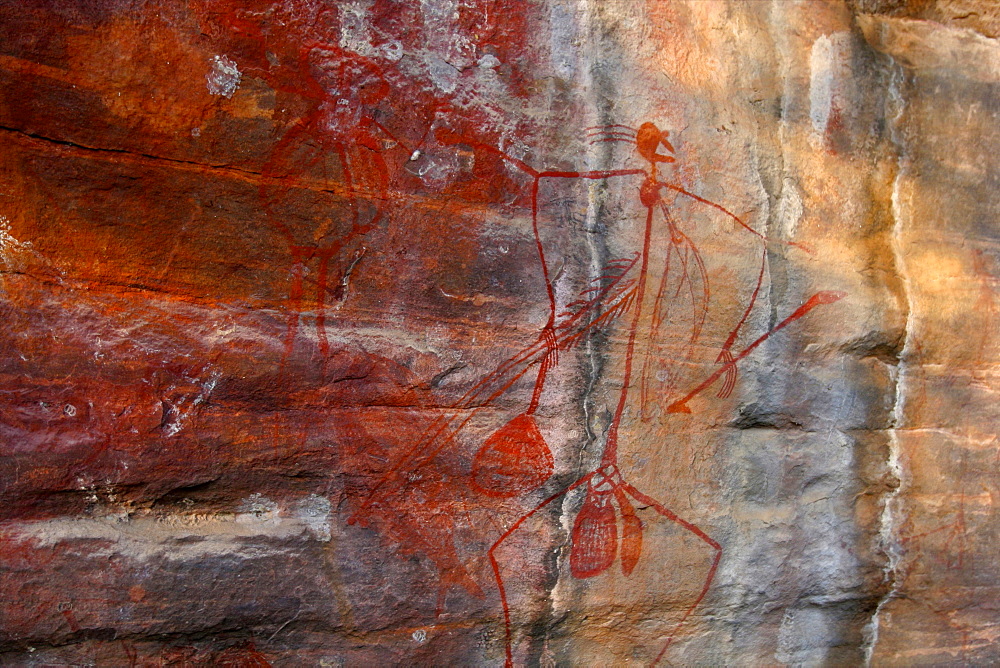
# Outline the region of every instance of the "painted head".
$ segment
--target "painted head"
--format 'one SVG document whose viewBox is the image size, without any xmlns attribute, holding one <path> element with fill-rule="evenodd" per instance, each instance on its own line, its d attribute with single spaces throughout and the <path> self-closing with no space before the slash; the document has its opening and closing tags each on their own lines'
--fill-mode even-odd
<svg viewBox="0 0 1000 668">
<path fill-rule="evenodd" d="M 645 122 L 639 128 L 636 135 L 636 143 L 639 154 L 646 160 L 652 163 L 668 163 L 676 161 L 674 157 L 657 153 L 660 146 L 664 146 L 670 153 L 674 153 L 674 148 L 667 139 L 669 131 L 662 131 L 654 124 L 650 122 Z"/>
</svg>

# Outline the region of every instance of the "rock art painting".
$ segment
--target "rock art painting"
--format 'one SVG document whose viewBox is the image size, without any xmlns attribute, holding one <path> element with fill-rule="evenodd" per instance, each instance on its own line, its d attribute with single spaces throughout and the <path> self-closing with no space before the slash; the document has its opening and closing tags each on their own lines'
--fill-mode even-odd
<svg viewBox="0 0 1000 668">
<path fill-rule="evenodd" d="M 0 307 L 4 315 L 0 377 L 0 664 L 162 666 L 898 664 L 992 659 L 995 621 L 966 611 L 987 599 L 946 594 L 987 578 L 985 531 L 998 449 L 987 428 L 935 425 L 940 398 L 990 391 L 991 337 L 979 335 L 966 357 L 943 350 L 933 334 L 947 271 L 970 272 L 960 292 L 985 332 L 993 325 L 994 252 L 984 236 L 973 249 L 942 232 L 947 257 L 928 259 L 916 210 L 943 184 L 926 92 L 946 78 L 984 124 L 994 79 L 964 53 L 994 53 L 991 40 L 939 8 L 925 15 L 879 2 L 745 3 L 722 0 L 190 0 L 186 2 L 0 1 Z M 970 386 L 934 374 L 973 358 L 981 367 Z M 963 202 L 939 229 L 955 231 L 978 214 Z M 947 432 L 956 457 L 934 460 L 933 435 Z M 975 161 L 957 149 L 949 178 L 962 180 Z M 936 50 L 954 59 L 952 75 L 924 62 Z M 935 492 L 934 470 L 958 476 Z"/>
<path fill-rule="evenodd" d="M 659 178 L 659 164 L 675 162 L 667 132 L 646 121 L 637 130 L 621 124 L 591 129 L 595 142 L 618 141 L 634 146 L 647 168 L 591 171 L 540 171 L 491 147 L 446 131 L 440 139 L 449 144 L 462 144 L 498 155 L 530 176 L 532 225 L 549 306 L 549 316 L 537 340 L 502 363 L 461 398 L 454 415 L 436 420 L 377 485 L 358 513 L 358 520 L 395 488 L 411 489 L 413 478 L 435 455 L 455 442 L 456 432 L 472 419 L 477 409 L 487 407 L 529 372 L 535 376 L 528 407 L 485 439 L 473 458 L 470 487 L 477 494 L 498 498 L 517 498 L 542 486 L 554 473 L 552 453 L 535 420 L 548 372 L 558 363 L 560 352 L 573 349 L 591 331 L 614 326 L 617 320 L 631 320 L 622 326 L 626 346 L 615 354 L 621 358 L 623 378 L 605 435 L 599 467 L 569 483 L 515 520 L 489 548 L 488 553 L 504 610 L 507 664 L 512 664 L 511 611 L 496 551 L 526 520 L 579 486 L 587 489 L 568 541 L 570 572 L 578 580 L 598 576 L 608 569 L 619 554 L 618 513 L 621 517 L 620 566 L 625 577 L 632 573 L 641 554 L 643 525 L 632 504 L 639 503 L 691 532 L 715 552 L 702 589 L 677 624 L 681 624 L 708 591 L 723 548 L 697 526 L 685 520 L 626 481 L 617 467 L 619 431 L 633 382 L 641 387 L 638 412 L 647 413 L 645 403 L 662 404 L 665 413 L 692 413 L 688 403 L 724 375 L 719 397 L 727 397 L 734 388 L 736 363 L 770 336 L 767 331 L 734 356 L 732 349 L 760 291 L 764 273 L 763 263 L 744 312 L 722 345 L 716 360 L 720 368 L 678 399 L 653 371 L 683 362 L 672 347 L 661 347 L 661 329 L 685 327 L 682 338 L 688 347 L 697 345 L 706 320 L 711 316 L 711 292 L 705 263 L 691 239 L 682 231 L 683 221 L 675 222 L 660 192 L 678 193 L 716 210 L 766 245 L 768 239 L 721 206 Z M 593 283 L 563 310 L 558 308 L 539 227 L 540 184 L 543 179 L 609 180 L 620 177 L 643 177 L 634 195 L 646 210 L 641 246 L 630 258 L 609 260 Z M 669 243 L 649 316 L 643 320 L 642 306 L 646 303 L 654 220 Z M 818 305 L 836 302 L 845 295 L 829 291 L 817 293 L 771 330 L 776 331 L 797 320 Z M 632 380 L 637 344 L 643 346 L 641 379 Z M 392 513 L 403 513 L 413 502 L 405 493 L 395 492 L 403 508 L 391 508 Z M 668 637 L 653 663 L 661 659 L 673 637 Z M 678 316 L 680 302 L 691 310 Z M 668 378 L 682 376 L 674 370 L 668 370 Z M 479 586 L 471 583 L 473 593 L 482 593 Z"/>
</svg>

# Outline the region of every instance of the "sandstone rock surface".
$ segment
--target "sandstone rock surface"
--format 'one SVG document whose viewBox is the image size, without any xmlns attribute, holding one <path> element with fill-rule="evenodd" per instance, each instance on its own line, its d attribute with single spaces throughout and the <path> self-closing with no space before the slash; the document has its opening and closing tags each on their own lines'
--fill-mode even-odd
<svg viewBox="0 0 1000 668">
<path fill-rule="evenodd" d="M 986 0 L 798 2 L 537 0 L 193 0 L 177 2 L 0 1 L 0 313 L 0 664 L 29 666 L 570 665 L 927 665 L 995 663 L 998 630 L 995 489 L 1000 452 L 997 435 L 998 107 L 1000 13 Z"/>
</svg>

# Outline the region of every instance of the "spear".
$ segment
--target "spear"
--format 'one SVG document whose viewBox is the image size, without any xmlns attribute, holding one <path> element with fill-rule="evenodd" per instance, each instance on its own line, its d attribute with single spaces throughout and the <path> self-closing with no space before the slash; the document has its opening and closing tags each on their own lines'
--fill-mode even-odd
<svg viewBox="0 0 1000 668">
<path fill-rule="evenodd" d="M 712 384 L 729 369 L 734 366 L 773 334 L 802 317 L 818 305 L 833 303 L 845 297 L 847 293 L 836 291 L 822 291 L 815 294 L 790 315 L 749 345 L 739 354 L 720 367 L 711 375 L 684 397 L 670 404 L 666 409 L 666 413 L 691 413 L 691 409 L 687 404 L 690 400 Z"/>
</svg>

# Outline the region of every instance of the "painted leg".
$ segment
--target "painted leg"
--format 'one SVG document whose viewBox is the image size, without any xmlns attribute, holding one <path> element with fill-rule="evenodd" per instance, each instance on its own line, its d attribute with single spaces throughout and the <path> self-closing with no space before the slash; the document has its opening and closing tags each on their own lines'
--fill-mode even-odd
<svg viewBox="0 0 1000 668">
<path fill-rule="evenodd" d="M 494 552 L 526 521 L 538 512 L 557 499 L 565 495 L 576 488 L 588 482 L 595 474 L 591 473 L 584 476 L 561 491 L 547 498 L 534 508 L 517 520 L 488 550 L 488 555 L 500 596 L 504 615 L 505 631 L 505 666 L 509 668 L 513 666 L 512 653 L 512 635 L 510 611 L 500 567 Z"/>
<path fill-rule="evenodd" d="M 317 291 L 315 303 L 316 311 L 316 324 L 318 343 L 321 360 L 321 369 L 325 370 L 327 359 L 329 355 L 329 345 L 326 333 L 325 322 L 325 298 L 328 267 L 330 256 L 328 252 L 320 252 L 317 280 Z"/>
<path fill-rule="evenodd" d="M 653 662 L 653 666 L 660 661 L 671 644 L 677 633 L 691 614 L 698 606 L 706 595 L 712 583 L 720 561 L 722 552 L 721 545 L 711 538 L 699 527 L 683 519 L 652 498 L 639 491 L 629 483 L 623 483 L 622 486 L 627 494 L 640 503 L 653 508 L 662 516 L 688 530 L 711 547 L 714 551 L 713 559 L 705 580 L 697 598 L 685 612 L 668 638 Z"/>
<path fill-rule="evenodd" d="M 289 306 L 290 310 L 286 332 L 284 351 L 280 367 L 282 373 L 290 357 L 297 332 L 300 314 L 303 289 L 303 266 L 300 251 L 292 249 L 292 284 L 289 297 Z"/>
</svg>

